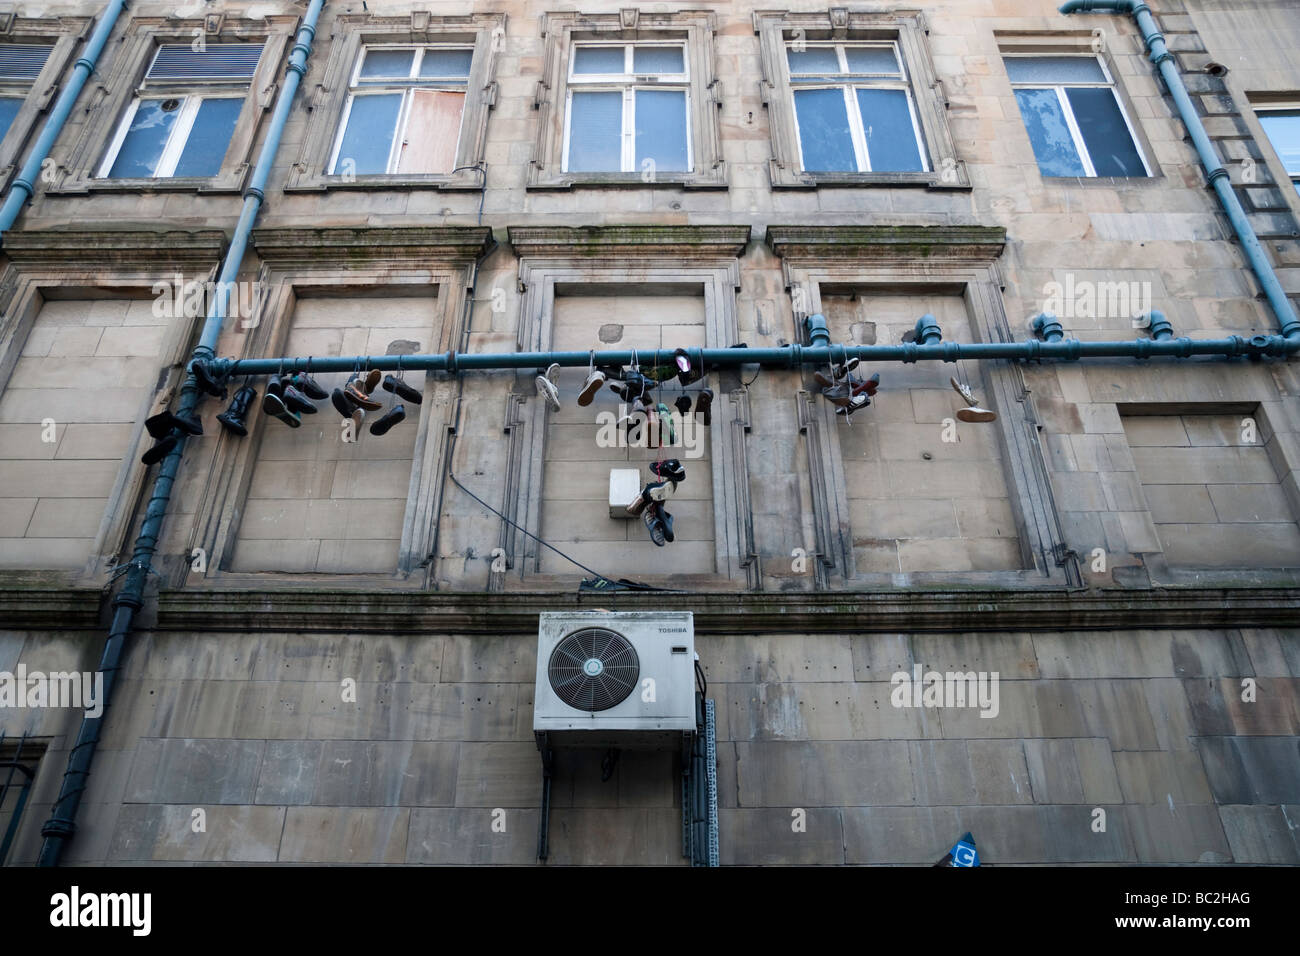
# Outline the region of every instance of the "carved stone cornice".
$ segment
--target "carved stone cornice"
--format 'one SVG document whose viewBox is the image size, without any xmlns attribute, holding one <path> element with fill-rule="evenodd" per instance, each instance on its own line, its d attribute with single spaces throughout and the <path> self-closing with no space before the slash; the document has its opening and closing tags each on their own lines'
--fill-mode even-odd
<svg viewBox="0 0 1300 956">
<path fill-rule="evenodd" d="M 908 225 L 771 225 L 766 230 L 766 242 L 782 259 L 837 260 L 944 260 L 991 263 L 999 257 L 1006 244 L 1006 229 L 999 226 L 961 225 L 924 226 Z"/>
<path fill-rule="evenodd" d="M 53 230 L 8 232 L 3 236 L 3 249 L 9 260 L 20 268 L 65 267 L 83 271 L 89 268 L 119 269 L 138 268 L 167 272 L 174 268 L 190 273 L 209 270 L 219 261 L 227 242 L 225 233 L 220 230 L 98 230 Z"/>
<path fill-rule="evenodd" d="M 484 593 L 341 591 L 322 589 L 238 590 L 162 590 L 159 595 L 157 627 L 167 630 L 417 633 L 529 633 L 535 631 L 539 611 L 603 608 L 614 610 L 688 610 L 694 613 L 697 633 L 826 633 L 1069 630 L 1094 629 L 1300 627 L 1300 588 L 1204 588 L 1133 590 L 1006 589 L 784 592 L 660 592 L 598 593 L 511 591 L 508 601 Z"/>
<path fill-rule="evenodd" d="M 738 258 L 748 245 L 751 230 L 748 225 L 614 225 L 577 227 L 563 226 L 515 226 L 508 229 L 509 239 L 519 257 L 538 258 L 583 258 L 672 256 L 685 261 L 715 261 L 721 258 Z"/>
<path fill-rule="evenodd" d="M 487 227 L 457 226 L 413 226 L 409 227 L 308 227 L 255 229 L 252 233 L 252 245 L 261 259 L 274 268 L 344 268 L 357 265 L 392 264 L 421 265 L 472 262 L 488 248 L 492 231 Z"/>
</svg>

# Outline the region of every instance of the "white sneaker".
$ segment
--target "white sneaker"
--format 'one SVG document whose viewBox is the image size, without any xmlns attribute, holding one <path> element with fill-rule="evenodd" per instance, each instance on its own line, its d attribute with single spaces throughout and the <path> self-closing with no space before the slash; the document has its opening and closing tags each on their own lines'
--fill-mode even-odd
<svg viewBox="0 0 1300 956">
<path fill-rule="evenodd" d="M 550 377 L 550 368 L 546 375 L 538 375 L 535 381 L 538 394 L 545 399 L 553 410 L 559 411 L 561 407 L 558 390 Z M 559 366 L 552 366 L 553 369 Z"/>
<path fill-rule="evenodd" d="M 969 387 L 958 382 L 954 377 L 950 377 L 950 383 L 954 390 L 960 395 L 968 407 L 975 407 L 977 403 Z"/>
</svg>

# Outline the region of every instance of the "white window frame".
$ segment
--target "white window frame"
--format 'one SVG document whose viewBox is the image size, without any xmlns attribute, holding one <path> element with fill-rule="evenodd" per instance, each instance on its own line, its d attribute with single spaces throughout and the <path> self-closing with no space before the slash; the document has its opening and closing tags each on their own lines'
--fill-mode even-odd
<svg viewBox="0 0 1300 956">
<path fill-rule="evenodd" d="M 395 175 L 405 141 L 414 93 L 418 91 L 443 91 L 464 93 L 467 101 L 469 94 L 469 79 L 473 72 L 475 49 L 474 44 L 444 43 L 365 44 L 360 48 L 350 76 L 348 93 L 335 136 L 326 175 L 340 175 L 337 170 L 340 152 L 354 102 L 360 96 L 401 93 L 402 101 L 384 173 L 370 173 L 364 175 Z M 381 50 L 413 50 L 416 54 L 412 59 L 412 65 L 404 86 L 400 79 L 362 84 L 360 75 L 363 64 L 369 52 Z M 472 60 L 463 81 L 450 78 L 423 78 L 418 75 L 425 53 L 429 50 L 469 50 Z M 454 155 L 459 155 L 460 144 L 464 131 L 465 110 L 463 106 Z"/>
<path fill-rule="evenodd" d="M 204 100 L 217 99 L 239 99 L 242 103 L 247 97 L 247 91 L 219 93 L 171 93 L 151 89 L 139 91 L 133 99 L 115 133 L 96 177 L 107 180 L 141 104 L 146 101 L 178 99 L 182 101 L 175 121 L 151 178 L 172 178 L 177 164 L 188 142 L 198 112 Z"/>
<path fill-rule="evenodd" d="M 1029 53 L 1017 54 L 1004 54 L 1002 59 L 1033 59 L 1056 58 L 1064 56 L 1090 60 L 1098 64 L 1105 79 L 1101 81 L 1071 81 L 1056 83 L 1011 81 L 1012 90 L 1029 89 L 1047 89 L 1055 92 L 1073 141 L 1087 178 L 1099 178 L 1065 91 L 1070 88 L 1104 88 L 1110 90 L 1126 126 L 1130 139 L 1148 177 L 1153 177 L 1153 170 L 1127 110 L 1104 60 L 1100 57 L 1089 55 Z M 1067 177 L 1047 177 L 1052 178 L 1071 178 Z"/>
<path fill-rule="evenodd" d="M 1269 146 L 1277 157 L 1283 173 L 1287 176 L 1297 194 L 1300 194 L 1300 169 L 1293 172 L 1287 169 L 1285 160 L 1282 155 L 1278 146 L 1272 140 L 1267 129 L 1261 121 L 1260 127 Z M 1300 120 L 1300 103 L 1271 103 L 1267 105 L 1253 104 L 1257 119 L 1261 119 L 1271 113 L 1280 113 L 1295 114 Z"/>
<path fill-rule="evenodd" d="M 670 90 L 683 92 L 686 156 L 686 170 L 672 171 L 677 174 L 689 174 L 695 170 L 691 117 L 690 65 L 687 41 L 682 40 L 654 40 L 641 42 L 581 41 L 573 43 L 569 58 L 562 151 L 562 172 L 569 173 L 571 123 L 573 115 L 573 94 L 591 92 L 622 92 L 621 169 L 600 172 L 623 173 L 638 173 L 635 137 L 635 95 L 638 90 Z M 620 74 L 575 74 L 577 50 L 595 47 L 624 48 L 624 72 Z M 679 73 L 634 74 L 634 47 L 678 48 L 682 51 L 683 71 Z"/>
<path fill-rule="evenodd" d="M 794 129 L 801 171 L 810 172 L 805 168 L 796 92 L 805 90 L 840 89 L 843 93 L 857 169 L 842 172 L 868 173 L 872 171 L 864 124 L 856 93 L 860 89 L 890 89 L 902 91 L 906 99 L 914 137 L 924 174 L 931 171 L 930 158 L 917 113 L 915 101 L 904 61 L 896 41 L 812 41 L 786 40 L 784 48 L 791 92 L 791 106 L 795 120 Z M 789 66 L 789 52 L 797 46 L 804 48 L 800 52 L 815 48 L 830 48 L 835 50 L 843 80 L 838 83 L 824 74 L 795 74 Z M 860 49 L 865 48 L 890 49 L 898 68 L 897 73 L 853 73 L 849 71 L 846 48 Z M 814 174 L 832 171 L 810 171 Z"/>
</svg>

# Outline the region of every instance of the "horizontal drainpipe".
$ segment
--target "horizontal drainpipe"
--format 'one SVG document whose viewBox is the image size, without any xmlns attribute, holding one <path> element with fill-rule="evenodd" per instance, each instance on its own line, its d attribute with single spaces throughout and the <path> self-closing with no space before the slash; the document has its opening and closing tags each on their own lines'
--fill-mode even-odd
<svg viewBox="0 0 1300 956">
<path fill-rule="evenodd" d="M 1246 256 L 1276 317 L 1282 334 L 1289 337 L 1300 335 L 1300 320 L 1252 228 L 1234 191 L 1229 177 L 1193 105 L 1171 54 L 1147 4 L 1138 0 L 1068 0 L 1058 10 L 1063 14 L 1095 12 L 1114 14 L 1132 14 L 1142 34 L 1151 60 L 1158 68 L 1195 146 L 1208 178 L 1239 239 Z"/>
<path fill-rule="evenodd" d="M 126 5 L 126 0 L 112 0 L 104 12 L 80 58 L 76 62 L 71 78 L 59 97 L 27 160 L 13 184 L 0 211 L 0 233 L 10 230 L 26 204 L 34 194 L 34 184 L 41 172 L 42 166 L 71 113 L 76 100 L 92 72 L 120 14 Z"/>
<path fill-rule="evenodd" d="M 952 363 L 959 361 L 1105 358 L 1132 358 L 1217 356 L 1224 357 L 1283 357 L 1300 351 L 1300 339 L 1276 335 L 1198 340 L 1172 337 L 1167 321 L 1157 328 L 1153 312 L 1152 324 L 1161 337 L 1118 341 L 1083 341 L 1061 338 L 1045 341 L 961 344 L 953 342 L 863 346 L 843 345 L 767 348 L 685 349 L 696 367 L 729 368 L 756 364 L 772 368 L 791 368 L 808 365 L 821 366 L 855 357 L 867 363 L 937 361 Z M 266 375 L 309 370 L 313 372 L 349 372 L 355 369 L 451 371 L 455 372 L 544 368 L 552 364 L 569 367 L 607 366 L 630 366 L 635 358 L 642 366 L 673 365 L 673 350 L 622 350 L 585 352 L 464 353 L 453 351 L 436 354 L 334 357 L 290 357 L 244 360 L 218 359 L 205 363 L 213 376 Z"/>
<path fill-rule="evenodd" d="M 75 817 L 83 793 L 127 639 L 132 630 L 136 613 L 143 607 L 146 583 L 185 445 L 183 433 L 178 433 L 180 440 L 162 462 L 127 572 L 125 584 L 113 601 L 113 620 L 98 669 L 104 674 L 103 707 L 98 717 L 84 716 L 77 742 L 71 751 L 60 792 L 51 816 L 41 828 L 44 841 L 38 862 L 40 866 L 57 866 L 65 843 L 75 831 Z M 312 0 L 293 45 L 283 91 L 279 98 L 244 201 L 241 216 L 225 258 L 220 278 L 222 283 L 232 282 L 238 273 L 252 226 L 264 199 L 264 188 L 298 87 L 303 76 L 324 0 Z M 216 301 L 206 319 L 192 360 L 211 358 L 221 329 L 223 309 Z M 187 417 L 197 406 L 200 395 L 193 375 L 187 375 L 182 389 L 179 414 Z"/>
</svg>

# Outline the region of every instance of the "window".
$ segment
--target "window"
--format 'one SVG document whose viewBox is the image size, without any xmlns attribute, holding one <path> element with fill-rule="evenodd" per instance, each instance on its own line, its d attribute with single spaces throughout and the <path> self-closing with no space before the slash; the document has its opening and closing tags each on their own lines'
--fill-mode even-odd
<svg viewBox="0 0 1300 956">
<path fill-rule="evenodd" d="M 902 65 L 895 44 L 812 44 L 793 40 L 786 48 L 803 171 L 905 172 L 927 170 L 918 123 Z"/>
<path fill-rule="evenodd" d="M 1295 189 L 1300 193 L 1300 109 L 1277 109 L 1257 112 L 1260 123 L 1290 178 Z"/>
<path fill-rule="evenodd" d="M 661 171 L 688 171 L 692 170 L 689 125 L 689 78 L 684 44 L 576 44 L 570 63 L 568 116 L 564 171 L 569 172 L 640 172 L 651 177 Z"/>
<path fill-rule="evenodd" d="M 1050 177 L 1145 177 L 1151 175 L 1119 97 L 1103 64 L 1094 56 L 1007 56 L 1004 61 L 1042 175 Z"/>
<path fill-rule="evenodd" d="M 568 189 L 576 185 L 726 189 L 727 179 L 720 138 L 720 84 L 716 78 L 714 42 L 717 26 L 714 12 L 695 10 L 654 13 L 625 8 L 611 14 L 544 13 L 540 23 L 544 41 L 541 75 L 533 102 L 538 113 L 527 181 L 528 189 Z"/>
<path fill-rule="evenodd" d="M 450 173 L 455 167 L 473 53 L 473 46 L 373 46 L 365 48 L 357 61 L 330 165 L 330 174 L 352 175 Z"/>
<path fill-rule="evenodd" d="M 23 105 L 34 82 L 41 72 L 53 49 L 51 44 L 0 44 L 0 140 L 8 132 Z"/>
<path fill-rule="evenodd" d="M 261 44 L 209 44 L 199 52 L 184 44 L 160 45 L 141 87 L 119 126 L 99 172 L 100 178 L 210 178 L 219 174 L 263 48 Z"/>
<path fill-rule="evenodd" d="M 818 13 L 755 13 L 754 27 L 759 36 L 760 93 L 768 114 L 772 153 L 768 169 L 773 188 L 803 188 L 879 186 L 969 190 L 971 181 L 956 150 L 940 81 L 935 73 L 923 14 L 915 10 L 871 13 L 834 8 Z"/>
</svg>

